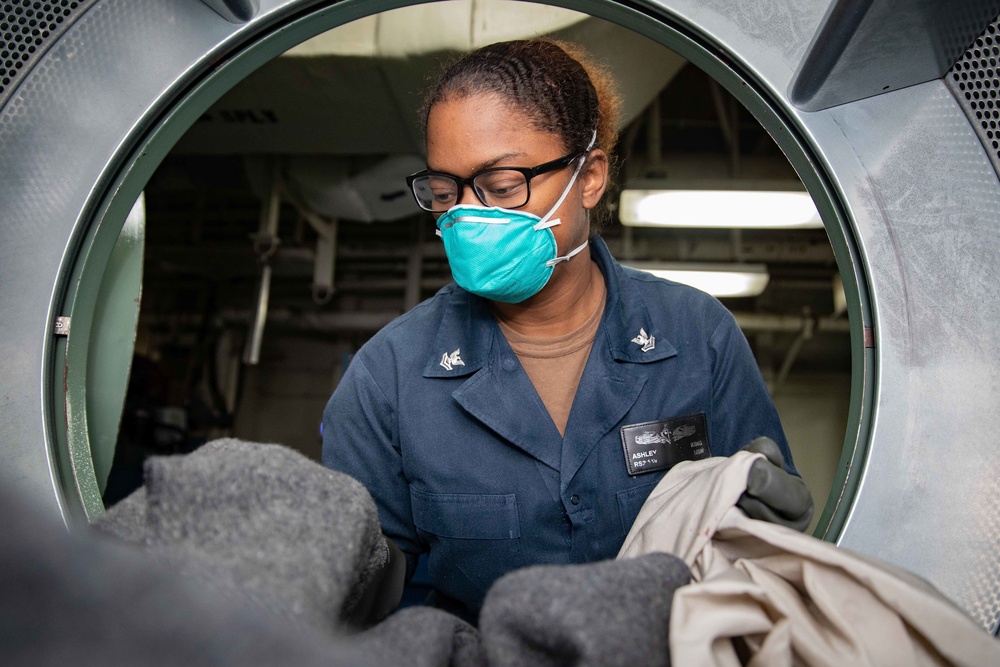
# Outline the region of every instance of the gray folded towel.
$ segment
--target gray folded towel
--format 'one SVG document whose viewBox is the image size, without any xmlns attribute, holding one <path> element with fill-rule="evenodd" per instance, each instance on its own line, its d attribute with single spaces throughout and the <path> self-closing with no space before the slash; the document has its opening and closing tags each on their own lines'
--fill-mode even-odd
<svg viewBox="0 0 1000 667">
<path fill-rule="evenodd" d="M 4 522 L 0 537 L 0 665 L 7 667 L 60 667 L 73 664 L 143 667 L 182 665 L 189 667 L 359 667 L 385 664 L 350 649 L 342 639 L 258 607 L 217 594 L 200 580 L 187 577 L 147 553 L 119 541 L 107 539 L 89 530 L 70 535 L 61 521 L 0 486 L 0 503 L 4 508 Z"/>
<path fill-rule="evenodd" d="M 667 553 L 654 553 L 637 558 L 567 566 L 535 566 L 511 572 L 497 581 L 488 592 L 480 615 L 479 630 L 490 667 L 605 666 L 670 665 L 668 632 L 671 603 L 675 588 L 691 583 L 690 571 L 683 561 Z"/>
<path fill-rule="evenodd" d="M 387 569 L 388 550 L 371 496 L 357 481 L 325 468 L 284 447 L 220 439 L 186 456 L 150 458 L 145 466 L 146 486 L 114 507 L 97 522 L 98 529 L 143 546 L 152 566 L 166 565 L 200 584 L 204 594 L 245 604 L 247 600 L 271 613 L 341 634 L 336 653 L 360 655 L 369 664 L 407 664 L 419 667 L 511 667 L 556 665 L 630 667 L 643 664 L 669 665 L 668 626 L 673 589 L 690 582 L 688 566 L 672 555 L 656 553 L 633 559 L 576 565 L 537 566 L 515 571 L 498 580 L 488 592 L 481 612 L 479 630 L 436 608 L 403 609 L 365 632 L 343 638 L 344 626 L 373 607 L 371 592 L 379 589 Z"/>
<path fill-rule="evenodd" d="M 411 607 L 399 611 L 372 628 L 351 638 L 345 646 L 363 655 L 376 664 L 389 665 L 406 665 L 410 667 L 482 667 L 487 664 L 478 633 L 475 628 L 452 614 L 432 607 Z"/>
<path fill-rule="evenodd" d="M 366 489 L 350 477 L 328 469 L 283 446 L 224 439 L 210 442 L 189 455 L 149 458 L 145 465 L 145 487 L 110 509 L 95 526 L 126 541 L 143 544 L 152 555 L 197 578 L 219 593 L 246 598 L 258 605 L 328 630 L 354 620 L 352 611 L 364 602 L 365 593 L 387 563 L 388 548 L 380 530 L 376 508 Z"/>
</svg>

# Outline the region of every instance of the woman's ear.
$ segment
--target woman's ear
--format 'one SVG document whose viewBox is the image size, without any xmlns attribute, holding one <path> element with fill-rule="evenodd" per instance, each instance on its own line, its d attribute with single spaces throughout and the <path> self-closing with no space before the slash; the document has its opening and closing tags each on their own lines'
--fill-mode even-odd
<svg viewBox="0 0 1000 667">
<path fill-rule="evenodd" d="M 587 209 L 593 209 L 598 203 L 606 190 L 609 170 L 608 157 L 601 149 L 594 149 L 589 154 L 581 170 L 580 179 L 582 190 L 582 206 Z"/>
</svg>

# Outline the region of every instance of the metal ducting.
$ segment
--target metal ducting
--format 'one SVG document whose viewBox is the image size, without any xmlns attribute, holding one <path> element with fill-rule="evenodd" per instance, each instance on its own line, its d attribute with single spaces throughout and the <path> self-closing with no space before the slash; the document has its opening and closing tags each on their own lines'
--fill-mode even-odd
<svg viewBox="0 0 1000 667">
<path fill-rule="evenodd" d="M 176 154 L 246 154 L 319 155 L 336 165 L 338 155 L 419 154 L 424 146 L 414 111 L 423 85 L 441 66 L 442 60 L 497 41 L 546 34 L 582 44 L 596 57 L 614 69 L 625 103 L 622 112 L 623 125 L 636 117 L 686 62 L 680 57 L 665 58 L 655 42 L 637 36 L 626 28 L 560 7 L 491 0 L 459 0 L 455 2 L 420 4 L 361 18 L 314 37 L 254 71 L 205 112 L 176 146 Z M 627 41 L 628 49 L 617 47 Z"/>
<path fill-rule="evenodd" d="M 726 0 L 578 0 L 573 7 L 676 52 L 707 72 L 752 112 L 786 154 L 823 215 L 845 285 L 854 369 L 850 421 L 836 485 L 819 526 L 823 538 L 899 565 L 925 577 L 992 631 L 1000 621 L 999 504 L 1000 340 L 995 333 L 1000 317 L 1000 181 L 995 170 L 993 82 L 997 2 L 756 0 L 736 3 Z M 104 319 L 95 310 L 123 226 L 156 166 L 199 118 L 209 141 L 226 142 L 226 132 L 209 119 L 223 95 L 284 61 L 275 57 L 325 31 L 410 3 L 397 0 L 261 0 L 257 3 L 106 0 L 55 2 L 0 1 L 0 230 L 0 484 L 17 487 L 72 523 L 101 512 L 87 410 L 103 352 L 92 344 Z M 416 137 L 401 124 L 388 131 L 374 153 L 417 151 Z M 369 101 L 371 114 L 395 113 L 399 98 L 389 94 Z M 345 78 L 332 93 L 353 104 L 357 97 Z M 259 153 L 278 137 L 263 122 Z M 588 29 L 585 21 L 562 26 L 561 32 Z M 622 38 L 604 39 L 613 57 Z M 435 3 L 433 12 L 457 5 Z"/>
</svg>

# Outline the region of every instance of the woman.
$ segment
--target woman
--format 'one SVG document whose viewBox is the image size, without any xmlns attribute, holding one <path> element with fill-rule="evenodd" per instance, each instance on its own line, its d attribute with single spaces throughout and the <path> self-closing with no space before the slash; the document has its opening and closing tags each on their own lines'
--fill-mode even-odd
<svg viewBox="0 0 1000 667">
<path fill-rule="evenodd" d="M 543 39 L 494 44 L 467 55 L 448 69 L 430 90 L 423 109 L 428 169 L 407 179 L 419 205 L 434 215 L 456 281 L 376 334 L 355 356 L 324 414 L 324 463 L 364 482 L 378 504 L 383 530 L 412 562 L 424 552 L 439 604 L 474 617 L 491 582 L 512 569 L 531 564 L 587 562 L 614 557 L 647 495 L 670 466 L 681 460 L 730 455 L 760 435 L 776 440 L 790 468 L 791 457 L 776 413 L 747 344 L 730 313 L 708 294 L 617 265 L 598 235 L 598 207 L 608 184 L 620 104 L 607 74 L 573 47 Z"/>
</svg>

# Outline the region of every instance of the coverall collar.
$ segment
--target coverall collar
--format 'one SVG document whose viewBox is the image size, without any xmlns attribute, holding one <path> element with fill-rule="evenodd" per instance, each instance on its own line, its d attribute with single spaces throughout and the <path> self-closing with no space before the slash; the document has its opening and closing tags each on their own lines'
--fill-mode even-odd
<svg viewBox="0 0 1000 667">
<path fill-rule="evenodd" d="M 597 264 L 605 278 L 607 298 L 601 329 L 609 355 L 618 362 L 647 363 L 661 360 L 677 354 L 676 348 L 662 333 L 651 319 L 644 303 L 635 290 L 622 291 L 621 287 L 627 270 L 613 259 L 603 239 L 596 235 L 590 242 L 591 257 Z M 423 372 L 423 377 L 459 377 L 471 375 L 491 362 L 491 353 L 495 336 L 501 335 L 487 301 L 454 285 L 435 339 L 439 349 L 430 351 L 430 358 Z M 636 341 L 652 341 L 652 346 Z"/>
<path fill-rule="evenodd" d="M 675 356 L 678 351 L 659 328 L 659 323 L 652 320 L 644 302 L 636 290 L 623 290 L 622 286 L 627 279 L 626 272 L 634 270 L 623 267 L 613 259 L 603 239 L 594 236 L 591 243 L 592 256 L 605 277 L 607 298 L 602 326 L 609 352 L 615 360 L 636 363 L 648 363 Z"/>
</svg>

